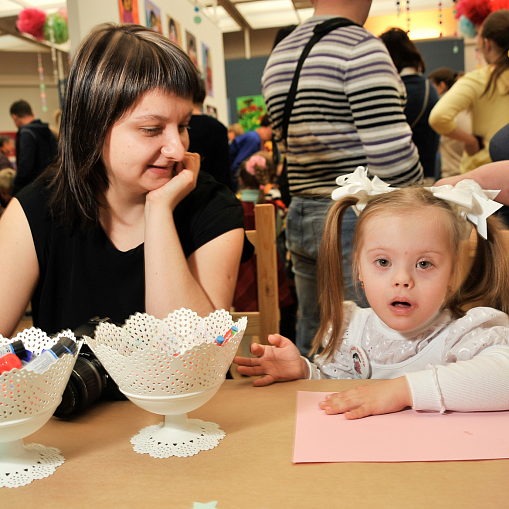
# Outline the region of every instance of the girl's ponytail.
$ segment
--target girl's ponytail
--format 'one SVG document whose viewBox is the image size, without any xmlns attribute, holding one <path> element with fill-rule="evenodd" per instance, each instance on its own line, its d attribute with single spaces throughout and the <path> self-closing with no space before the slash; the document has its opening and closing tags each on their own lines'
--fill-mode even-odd
<svg viewBox="0 0 509 509">
<path fill-rule="evenodd" d="M 475 305 L 490 306 L 509 314 L 509 245 L 500 220 L 491 215 L 487 220 L 488 228 L 488 236 L 487 240 L 477 234 L 477 243 L 474 258 L 467 276 L 445 304 L 457 316 L 464 315 L 465 310 Z"/>
<path fill-rule="evenodd" d="M 357 203 L 358 198 L 354 196 L 349 196 L 334 204 L 329 211 L 326 221 L 318 257 L 317 270 L 318 290 L 320 309 L 320 326 L 314 338 L 310 355 L 320 351 L 325 337 L 330 337 L 322 353 L 328 357 L 332 355 L 342 337 L 344 289 L 343 261 L 341 240 L 342 220 L 347 209 Z"/>
</svg>

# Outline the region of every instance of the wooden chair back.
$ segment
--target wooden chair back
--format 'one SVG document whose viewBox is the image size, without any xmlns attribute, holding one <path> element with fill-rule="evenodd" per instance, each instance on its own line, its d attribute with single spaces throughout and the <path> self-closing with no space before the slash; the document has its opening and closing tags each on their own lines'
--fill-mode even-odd
<svg viewBox="0 0 509 509">
<path fill-rule="evenodd" d="M 279 333 L 279 302 L 277 268 L 276 239 L 274 206 L 270 204 L 260 204 L 255 206 L 255 230 L 246 231 L 246 235 L 255 248 L 256 258 L 257 276 L 258 312 L 243 312 L 237 309 L 231 313 L 235 321 L 242 316 L 247 316 L 248 320 L 245 336 L 258 336 L 260 343 L 267 344 L 267 335 Z"/>
</svg>

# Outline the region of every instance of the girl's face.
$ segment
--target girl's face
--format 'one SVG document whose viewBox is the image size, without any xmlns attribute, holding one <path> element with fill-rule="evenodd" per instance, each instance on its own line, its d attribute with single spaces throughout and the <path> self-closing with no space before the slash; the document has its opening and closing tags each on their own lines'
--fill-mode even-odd
<svg viewBox="0 0 509 509">
<path fill-rule="evenodd" d="M 418 328 L 432 318 L 440 308 L 448 290 L 452 284 L 455 259 L 444 223 L 446 213 L 438 209 L 431 208 L 424 213 L 418 212 L 402 215 L 390 213 L 376 215 L 368 219 L 364 225 L 363 242 L 358 255 L 359 269 L 359 278 L 363 281 L 366 296 L 373 310 L 386 325 L 395 330 L 405 332 Z"/>
<path fill-rule="evenodd" d="M 155 90 L 145 93 L 134 107 L 112 126 L 106 137 L 102 154 L 102 160 L 107 172 L 111 188 L 137 194 L 143 194 L 163 186 L 172 178 L 176 164 L 182 161 L 189 146 L 188 125 L 192 110 L 192 101 L 180 98 L 160 90 Z"/>
</svg>

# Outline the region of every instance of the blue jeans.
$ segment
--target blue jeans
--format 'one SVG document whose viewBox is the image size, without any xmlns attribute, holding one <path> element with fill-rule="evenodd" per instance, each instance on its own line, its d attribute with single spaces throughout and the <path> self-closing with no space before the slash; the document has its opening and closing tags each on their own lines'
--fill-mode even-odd
<svg viewBox="0 0 509 509">
<path fill-rule="evenodd" d="M 302 355 L 307 356 L 311 347 L 312 341 L 318 329 L 320 319 L 316 275 L 316 262 L 325 222 L 328 211 L 333 202 L 330 198 L 322 199 L 313 199 L 297 197 L 292 197 L 286 220 L 286 235 L 287 247 L 290 252 L 292 262 L 298 301 L 298 314 L 296 344 Z M 363 307 L 369 306 L 364 298 L 360 297 L 352 278 L 352 270 L 350 261 L 352 240 L 357 218 L 353 210 L 349 208 L 344 215 L 342 230 L 342 248 L 345 285 L 345 300 L 353 300 Z"/>
</svg>

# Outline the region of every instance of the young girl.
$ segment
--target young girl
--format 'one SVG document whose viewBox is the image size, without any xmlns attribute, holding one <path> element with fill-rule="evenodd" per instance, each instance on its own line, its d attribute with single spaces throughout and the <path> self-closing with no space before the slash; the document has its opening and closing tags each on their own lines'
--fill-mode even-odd
<svg viewBox="0 0 509 509">
<path fill-rule="evenodd" d="M 509 410 L 509 317 L 505 314 L 509 306 L 509 266 L 502 235 L 495 218 L 489 216 L 500 206 L 490 200 L 473 180 L 454 187 L 392 189 L 376 178 L 371 182 L 360 168 L 355 173 L 337 180 L 343 187 L 333 192 L 333 199 L 340 200 L 329 212 L 320 253 L 321 326 L 315 338 L 313 352 L 319 352 L 313 363 L 302 357 L 293 343 L 278 335 L 269 336 L 269 342 L 275 346 L 252 345 L 252 351 L 258 358 L 235 358 L 239 373 L 247 375 L 266 375 L 254 383 L 260 387 L 274 382 L 305 378 L 381 378 L 389 380 L 328 396 L 321 406 L 328 414 L 344 413 L 348 419 L 398 411 L 411 405 L 416 410 L 456 411 Z M 343 283 L 341 245 L 341 222 L 343 214 L 352 205 L 360 212 L 353 242 L 353 268 L 372 308 L 363 310 L 351 302 L 343 302 Z M 460 241 L 468 238 L 471 228 L 465 217 L 478 227 L 476 255 L 471 271 L 461 284 L 456 284 Z M 465 313 L 465 307 L 481 299 L 490 307 L 476 307 Z"/>
<path fill-rule="evenodd" d="M 215 310 L 231 306 L 244 239 L 242 206 L 231 191 L 199 171 L 200 159 L 198 154 L 188 152 L 189 140 L 187 129 L 192 110 L 192 98 L 199 84 L 196 68 L 185 53 L 165 37 L 143 26 L 103 24 L 95 28 L 83 41 L 75 56 L 69 73 L 60 133 L 58 161 L 47 171 L 43 182 L 24 188 L 10 203 L 0 221 L 0 334 L 7 338 L 11 335 L 31 300 L 34 325 L 51 334 L 67 328 L 74 329 L 95 316 L 110 317 L 112 321 L 122 323 L 133 314 L 144 311 L 161 319 L 176 309 L 187 307 L 204 316 Z"/>
</svg>

